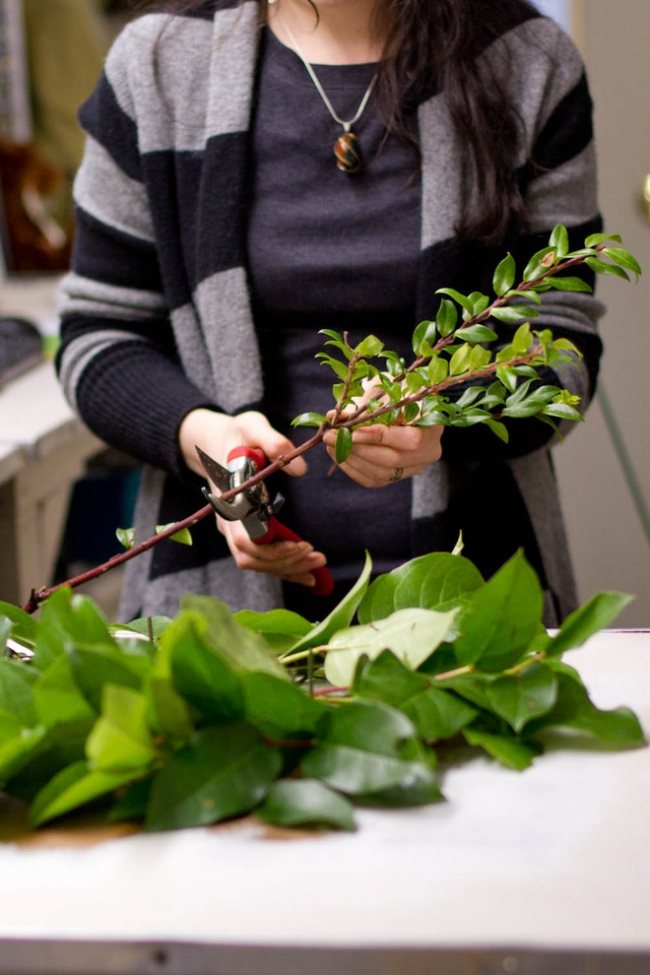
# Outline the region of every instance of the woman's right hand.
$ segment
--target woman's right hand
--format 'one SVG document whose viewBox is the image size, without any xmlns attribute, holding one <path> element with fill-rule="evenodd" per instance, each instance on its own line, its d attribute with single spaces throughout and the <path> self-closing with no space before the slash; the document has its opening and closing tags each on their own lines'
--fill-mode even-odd
<svg viewBox="0 0 650 975">
<path fill-rule="evenodd" d="M 201 408 L 191 411 L 183 420 L 179 428 L 178 441 L 185 462 L 191 470 L 205 478 L 205 474 L 195 449 L 197 445 L 225 467 L 228 454 L 233 448 L 243 445 L 260 448 L 271 461 L 283 454 L 289 454 L 295 447 L 290 440 L 273 428 L 264 415 L 254 410 L 232 416 Z M 310 587 L 315 584 L 313 570 L 326 564 L 326 557 L 306 541 L 282 541 L 259 545 L 253 542 L 239 521 L 231 522 L 217 516 L 217 528 L 224 535 L 237 566 L 242 570 L 264 572 L 284 580 Z M 292 477 L 303 476 L 308 468 L 304 458 L 298 457 L 282 469 Z"/>
</svg>

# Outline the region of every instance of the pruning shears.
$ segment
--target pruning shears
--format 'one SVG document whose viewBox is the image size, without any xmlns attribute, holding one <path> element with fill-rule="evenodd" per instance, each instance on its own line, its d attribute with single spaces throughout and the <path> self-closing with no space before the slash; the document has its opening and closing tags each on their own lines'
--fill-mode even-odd
<svg viewBox="0 0 650 975">
<path fill-rule="evenodd" d="M 201 489 L 217 514 L 229 521 L 240 521 L 251 539 L 257 544 L 262 545 L 277 541 L 302 541 L 299 536 L 275 517 L 285 499 L 279 494 L 271 501 L 266 482 L 260 481 L 226 501 L 211 492 L 207 486 Z M 235 447 L 227 456 L 227 468 L 220 464 L 203 451 L 200 447 L 196 446 L 197 453 L 207 477 L 223 492 L 239 487 L 250 478 L 268 465 L 269 460 L 261 449 L 244 446 Z M 334 581 L 328 569 L 324 566 L 311 570 L 316 580 L 312 592 L 316 595 L 325 596 L 330 595 L 334 587 Z"/>
</svg>

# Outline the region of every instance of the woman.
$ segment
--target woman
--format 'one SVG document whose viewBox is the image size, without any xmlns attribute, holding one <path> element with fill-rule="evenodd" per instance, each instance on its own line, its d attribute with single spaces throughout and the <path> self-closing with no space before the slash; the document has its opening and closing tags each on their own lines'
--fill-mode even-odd
<svg viewBox="0 0 650 975">
<path fill-rule="evenodd" d="M 406 356 L 414 324 L 435 314 L 437 287 L 489 291 L 492 269 L 507 249 L 522 263 L 562 221 L 576 246 L 600 226 L 596 200 L 590 101 L 581 61 L 568 37 L 524 0 L 224 0 L 178 0 L 133 22 L 116 41 L 95 93 L 80 113 L 89 140 L 77 183 L 78 229 L 75 263 L 63 287 L 60 374 L 69 399 L 96 433 L 146 463 L 136 520 L 138 538 L 193 511 L 200 501 L 196 443 L 222 463 L 231 448 L 242 443 L 261 447 L 271 459 L 291 448 L 289 420 L 302 411 L 331 408 L 331 377 L 314 359 L 323 326 L 349 331 L 353 339 L 372 332 Z M 331 605 L 309 594 L 314 569 L 327 561 L 336 580 L 335 602 L 355 579 L 366 547 L 380 572 L 422 552 L 451 548 L 462 528 L 466 553 L 487 576 L 522 546 L 546 589 L 546 622 L 554 624 L 574 607 L 575 597 L 549 453 L 550 430 L 537 421 L 515 421 L 508 446 L 487 431 L 370 427 L 355 433 L 352 453 L 331 479 L 325 477 L 331 460 L 321 448 L 293 462 L 280 486 L 288 501 L 282 517 L 306 541 L 255 546 L 238 523 L 200 524 L 192 548 L 164 544 L 129 564 L 122 615 L 174 611 L 183 591 L 211 592 L 236 607 L 264 608 L 284 604 L 316 619 Z M 585 356 L 560 378 L 586 401 L 593 390 L 600 352 L 593 296 L 555 293 L 546 297 L 542 322 L 577 343 Z"/>
</svg>

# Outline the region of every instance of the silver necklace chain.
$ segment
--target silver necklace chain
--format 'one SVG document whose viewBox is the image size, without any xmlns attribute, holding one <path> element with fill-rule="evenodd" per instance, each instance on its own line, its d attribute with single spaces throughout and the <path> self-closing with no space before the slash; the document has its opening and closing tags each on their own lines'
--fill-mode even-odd
<svg viewBox="0 0 650 975">
<path fill-rule="evenodd" d="M 368 103 L 377 79 L 377 74 L 374 75 L 364 95 L 354 116 L 347 121 L 340 118 L 323 88 L 312 65 L 306 58 L 294 33 L 281 15 L 277 8 L 276 15 L 293 46 L 296 53 L 302 62 L 320 96 L 333 119 L 342 126 L 345 132 L 349 132 L 351 128 L 361 117 Z"/>
</svg>

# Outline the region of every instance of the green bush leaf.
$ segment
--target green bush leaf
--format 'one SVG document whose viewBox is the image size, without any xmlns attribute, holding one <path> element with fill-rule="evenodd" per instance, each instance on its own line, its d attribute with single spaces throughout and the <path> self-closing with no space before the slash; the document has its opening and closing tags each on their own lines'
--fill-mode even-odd
<svg viewBox="0 0 650 975">
<path fill-rule="evenodd" d="M 280 680 L 268 674 L 250 673 L 242 676 L 245 705 L 245 712 L 247 720 L 266 736 L 274 738 L 287 738 L 293 736 L 309 736 L 315 733 L 318 723 L 323 716 L 324 706 L 311 697 L 295 684 Z"/>
<path fill-rule="evenodd" d="M 380 355 L 384 348 L 384 343 L 380 339 L 373 335 L 367 335 L 354 349 L 355 356 L 372 358 Z"/>
<path fill-rule="evenodd" d="M 314 626 L 292 646 L 288 652 L 292 654 L 315 647 L 327 644 L 332 635 L 349 625 L 367 589 L 372 567 L 372 560 L 366 551 L 364 566 L 358 580 L 352 588 L 325 619 Z"/>
<path fill-rule="evenodd" d="M 522 771 L 530 766 L 537 753 L 532 747 L 508 736 L 492 734 L 478 729 L 466 728 L 462 733 L 469 744 L 480 747 L 504 766 L 517 771 Z"/>
<path fill-rule="evenodd" d="M 351 452 L 352 446 L 352 432 L 349 428 L 341 427 L 337 429 L 335 444 L 335 460 L 338 465 L 343 464 Z"/>
<path fill-rule="evenodd" d="M 457 330 L 456 337 L 471 344 L 482 342 L 489 342 L 497 339 L 497 334 L 491 329 L 486 326 L 479 324 L 464 327 Z"/>
<path fill-rule="evenodd" d="M 510 253 L 500 261 L 494 272 L 492 285 L 495 293 L 499 296 L 505 295 L 512 287 L 515 281 L 516 267 L 515 260 Z"/>
<path fill-rule="evenodd" d="M 14 638 L 20 642 L 32 648 L 36 638 L 37 624 L 35 619 L 20 608 L 9 603 L 0 601 L 0 619 L 4 618 L 10 622 L 11 626 L 9 631 Z"/>
<path fill-rule="evenodd" d="M 436 327 L 441 337 L 446 337 L 454 331 L 458 320 L 458 312 L 456 307 L 453 302 L 443 298 L 436 314 Z"/>
<path fill-rule="evenodd" d="M 460 605 L 467 596 L 483 584 L 482 576 L 473 563 L 463 557 L 444 552 L 434 552 L 408 561 L 389 573 L 380 576 L 371 584 L 358 609 L 359 623 L 368 623 L 384 618 L 397 609 L 414 608 L 433 609 L 443 612 Z"/>
<path fill-rule="evenodd" d="M 324 826 L 351 831 L 356 828 L 352 806 L 344 797 L 330 789 L 320 781 L 311 779 L 281 780 L 273 784 L 266 799 L 255 813 L 264 821 L 271 824 L 292 827 L 302 826 L 315 827 Z"/>
<path fill-rule="evenodd" d="M 558 693 L 556 703 L 551 711 L 529 726 L 529 731 L 544 729 L 557 729 L 585 735 L 602 746 L 627 747 L 637 747 L 645 744 L 644 732 L 636 715 L 628 707 L 621 707 L 610 710 L 601 710 L 594 705 L 581 681 L 574 679 L 576 677 L 557 670 Z"/>
<path fill-rule="evenodd" d="M 242 718 L 244 713 L 244 703 L 243 692 L 239 678 L 229 665 L 213 648 L 207 637 L 207 622 L 196 612 L 184 610 L 165 632 L 161 640 L 161 651 L 168 653 L 175 690 L 206 719 L 220 723 Z"/>
<path fill-rule="evenodd" d="M 185 595 L 181 601 L 181 608 L 197 614 L 204 622 L 201 626 L 201 635 L 206 644 L 235 672 L 252 671 L 268 672 L 283 679 L 288 679 L 284 669 L 277 662 L 276 656 L 261 635 L 240 625 L 234 618 L 228 607 L 221 601 L 210 596 L 194 595 Z"/>
<path fill-rule="evenodd" d="M 168 537 L 169 539 L 178 543 L 190 546 L 194 545 L 190 530 L 188 528 L 184 528 Z M 176 523 L 172 522 L 164 525 L 156 525 L 155 530 L 157 534 L 161 534 L 171 528 Z"/>
<path fill-rule="evenodd" d="M 304 775 L 322 780 L 332 787 L 348 795 L 367 796 L 401 786 L 413 787 L 419 783 L 421 787 L 435 786 L 435 777 L 430 767 L 420 760 L 403 757 L 408 742 L 414 740 L 415 728 L 402 712 L 377 703 L 358 702 L 328 715 L 324 720 L 318 743 L 302 762 Z"/>
<path fill-rule="evenodd" d="M 318 427 L 327 422 L 327 418 L 325 415 L 315 412 L 310 411 L 300 414 L 291 421 L 291 425 L 294 427 Z"/>
<path fill-rule="evenodd" d="M 540 314 L 537 309 L 527 305 L 518 304 L 516 305 L 501 307 L 492 309 L 489 317 L 508 324 L 517 324 L 525 320 L 536 317 Z"/>
<path fill-rule="evenodd" d="M 549 241 L 550 246 L 554 249 L 558 260 L 563 260 L 569 252 L 569 239 L 567 230 L 564 225 L 558 224 L 553 229 Z"/>
<path fill-rule="evenodd" d="M 75 682 L 70 662 L 64 655 L 56 659 L 45 671 L 41 672 L 33 687 L 33 702 L 39 722 L 48 727 L 62 722 L 82 720 L 94 720 L 95 713 Z"/>
<path fill-rule="evenodd" d="M 272 783 L 280 773 L 282 761 L 279 751 L 266 745 L 253 727 L 243 721 L 208 729 L 197 734 L 193 742 L 177 752 L 156 775 L 153 781 L 145 825 L 149 832 L 200 826 L 221 821 L 251 811 L 264 800 Z"/>
<path fill-rule="evenodd" d="M 636 258 L 628 251 L 622 248 L 607 247 L 601 252 L 615 263 L 621 267 L 631 270 L 634 274 L 638 276 L 642 274 L 642 270 Z"/>
<path fill-rule="evenodd" d="M 573 276 L 549 276 L 548 282 L 552 289 L 570 292 L 580 292 L 589 293 L 594 290 L 587 282 L 580 278 Z"/>
<path fill-rule="evenodd" d="M 233 616 L 237 623 L 254 632 L 261 634 L 267 643 L 276 651 L 283 651 L 295 644 L 296 640 L 305 635 L 313 628 L 313 624 L 297 613 L 284 609 L 277 609 L 263 612 L 248 610 L 237 611 Z"/>
<path fill-rule="evenodd" d="M 119 527 L 115 529 L 115 534 L 118 541 L 125 549 L 129 550 L 135 546 L 135 527 L 123 528 Z"/>
<path fill-rule="evenodd" d="M 518 661 L 528 648 L 540 627 L 543 604 L 542 590 L 537 576 L 520 551 L 495 573 L 487 583 L 475 592 L 462 610 L 459 622 L 460 634 L 455 642 L 455 651 L 460 665 L 479 664 L 482 670 L 496 672 L 505 669 Z"/>
<path fill-rule="evenodd" d="M 597 258 L 588 257 L 585 262 L 592 270 L 599 274 L 615 276 L 629 281 L 629 277 L 625 270 L 616 264 L 609 264 Z"/>
<path fill-rule="evenodd" d="M 580 647 L 593 635 L 600 630 L 609 626 L 617 617 L 625 606 L 629 604 L 634 597 L 626 594 L 606 591 L 597 594 L 590 599 L 567 617 L 563 622 L 557 634 L 552 638 L 545 651 L 547 656 L 556 657 L 569 650 Z"/>
<path fill-rule="evenodd" d="M 0 744 L 0 789 L 6 786 L 16 774 L 20 772 L 42 749 L 46 733 L 45 726 L 40 726 L 29 729 L 20 728 L 20 723 L 14 718 L 16 722 L 16 735 L 8 737 L 9 727 L 5 715 L 3 736 L 8 735 Z"/>
<path fill-rule="evenodd" d="M 145 695 L 126 687 L 105 685 L 102 696 L 102 712 L 86 741 L 86 755 L 91 769 L 112 772 L 146 769 L 153 761 L 156 755 L 147 721 L 147 701 Z"/>
<path fill-rule="evenodd" d="M 38 794 L 31 805 L 29 817 L 32 825 L 37 826 L 67 813 L 113 791 L 133 778 L 133 771 L 114 773 L 89 770 L 87 763 L 82 761 L 61 770 Z"/>
<path fill-rule="evenodd" d="M 37 674 L 24 662 L 0 658 L 0 710 L 12 715 L 24 726 L 28 727 L 37 723 L 37 717 L 33 699 L 33 685 L 37 678 Z"/>
<path fill-rule="evenodd" d="M 520 675 L 504 676 L 490 683 L 486 689 L 487 700 L 492 710 L 507 721 L 516 732 L 521 732 L 527 723 L 536 717 L 549 712 L 555 703 L 558 690 L 556 677 L 552 670 L 543 664 L 533 664 Z"/>
<path fill-rule="evenodd" d="M 402 661 L 414 670 L 430 656 L 451 631 L 456 615 L 456 610 L 443 613 L 425 609 L 411 608 L 396 611 L 388 617 L 368 624 L 342 629 L 330 639 L 325 662 L 325 676 L 334 686 L 348 686 L 352 681 L 357 662 L 363 656 L 373 659 L 386 649 L 390 650 Z"/>
</svg>

